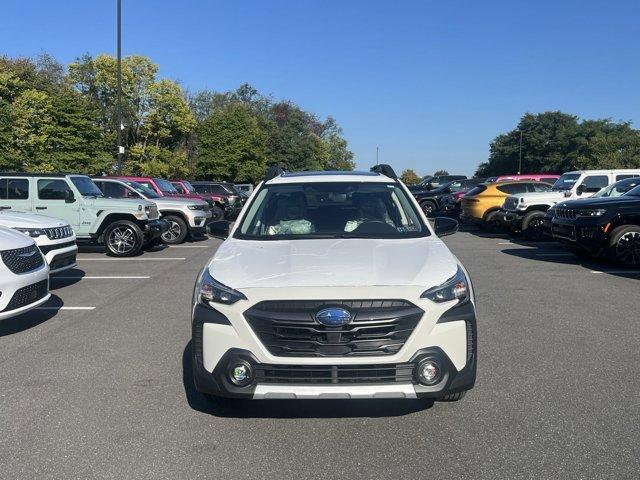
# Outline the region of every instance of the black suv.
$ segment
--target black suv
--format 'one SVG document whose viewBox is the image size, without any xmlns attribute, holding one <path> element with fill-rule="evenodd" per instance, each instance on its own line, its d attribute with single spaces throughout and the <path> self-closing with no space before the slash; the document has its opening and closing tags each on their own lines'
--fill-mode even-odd
<svg viewBox="0 0 640 480">
<path fill-rule="evenodd" d="M 429 176 L 423 177 L 421 181 L 417 184 L 408 186 L 409 190 L 413 193 L 420 191 L 431 190 L 439 187 L 451 182 L 455 180 L 460 180 L 467 179 L 467 176 L 463 175 L 441 175 L 439 176 Z"/>
<path fill-rule="evenodd" d="M 225 217 L 230 218 L 234 218 L 240 211 L 245 201 L 245 197 L 243 197 L 233 184 L 225 182 L 211 181 L 191 181 L 190 183 L 198 194 L 210 194 L 219 195 L 225 198 L 228 202 L 228 206 L 225 210 Z"/>
<path fill-rule="evenodd" d="M 637 186 L 620 197 L 601 197 L 570 201 L 560 203 L 555 206 L 552 221 L 552 234 L 554 238 L 568 246 L 570 250 L 579 255 L 599 256 L 604 255 L 621 264 L 631 266 L 640 266 L 640 186 Z"/>
<path fill-rule="evenodd" d="M 461 191 L 469 189 L 476 186 L 485 180 L 479 178 L 469 179 L 465 179 L 451 181 L 431 190 L 421 191 L 413 191 L 412 193 L 420 205 L 424 213 L 428 216 L 438 212 L 449 213 L 459 209 L 459 205 L 455 200 L 453 195 Z"/>
</svg>

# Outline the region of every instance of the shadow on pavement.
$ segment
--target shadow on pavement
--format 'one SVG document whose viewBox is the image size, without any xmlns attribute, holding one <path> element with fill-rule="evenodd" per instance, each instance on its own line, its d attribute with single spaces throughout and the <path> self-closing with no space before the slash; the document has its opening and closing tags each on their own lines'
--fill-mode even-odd
<svg viewBox="0 0 640 480">
<path fill-rule="evenodd" d="M 390 417 L 406 415 L 428 409 L 433 406 L 433 401 L 411 400 L 272 400 L 255 401 L 251 400 L 223 399 L 212 401 L 196 390 L 193 383 L 192 371 L 191 342 L 189 342 L 183 352 L 182 360 L 183 370 L 183 384 L 188 404 L 192 409 L 219 417 L 236 418 L 327 418 Z"/>
<path fill-rule="evenodd" d="M 85 271 L 78 268 L 72 268 L 72 269 L 57 273 L 50 276 L 50 291 L 56 290 L 62 288 L 68 287 L 77 283 L 86 275 Z"/>
<path fill-rule="evenodd" d="M 52 294 L 49 300 L 42 306 L 48 308 L 45 310 L 32 310 L 11 318 L 0 320 L 0 337 L 15 334 L 37 326 L 47 321 L 56 316 L 59 310 L 65 303 L 59 297 Z"/>
</svg>

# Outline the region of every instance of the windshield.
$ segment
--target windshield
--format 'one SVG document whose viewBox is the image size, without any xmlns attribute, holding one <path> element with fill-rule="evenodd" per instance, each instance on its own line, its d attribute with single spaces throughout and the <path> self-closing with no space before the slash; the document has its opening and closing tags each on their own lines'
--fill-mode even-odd
<svg viewBox="0 0 640 480">
<path fill-rule="evenodd" d="M 195 188 L 187 181 L 182 181 L 182 184 L 186 189 L 189 193 L 196 193 Z"/>
<path fill-rule="evenodd" d="M 162 179 L 154 178 L 154 181 L 161 192 L 168 194 L 178 194 L 178 192 L 172 184 L 168 181 Z"/>
<path fill-rule="evenodd" d="M 147 198 L 152 198 L 156 199 L 161 198 L 156 192 L 145 186 L 137 182 L 133 181 L 125 181 L 124 183 L 142 195 Z"/>
<path fill-rule="evenodd" d="M 621 196 L 625 194 L 640 184 L 640 178 L 634 178 L 632 179 L 627 179 L 617 182 L 602 189 L 593 196 L 594 198 L 617 197 Z"/>
<path fill-rule="evenodd" d="M 577 173 L 567 173 L 560 176 L 560 178 L 556 181 L 552 187 L 552 190 L 557 191 L 562 191 L 571 190 L 576 181 L 580 178 L 581 174 Z"/>
<path fill-rule="evenodd" d="M 335 183 L 313 183 L 268 185 L 260 189 L 236 233 L 236 238 L 268 240 L 314 238 L 404 238 L 429 236 L 429 230 L 423 223 L 412 203 L 397 183 L 371 183 L 337 182 Z"/>
<path fill-rule="evenodd" d="M 625 195 L 628 196 L 635 196 L 640 197 L 640 185 L 639 185 L 634 188 L 628 191 Z"/>
<path fill-rule="evenodd" d="M 89 177 L 81 176 L 74 176 L 70 179 L 83 197 L 102 197 L 103 195 L 102 191 L 99 188 Z"/>
</svg>

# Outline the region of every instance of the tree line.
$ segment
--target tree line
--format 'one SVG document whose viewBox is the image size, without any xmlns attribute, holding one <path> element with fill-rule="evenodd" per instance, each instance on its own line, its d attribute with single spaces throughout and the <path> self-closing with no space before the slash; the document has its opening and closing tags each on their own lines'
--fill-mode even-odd
<svg viewBox="0 0 640 480">
<path fill-rule="evenodd" d="M 521 157 L 521 173 L 559 173 L 579 169 L 603 169 L 640 168 L 640 131 L 632 128 L 631 122 L 615 122 L 608 119 L 590 120 L 582 120 L 577 116 L 557 111 L 536 114 L 526 113 L 513 130 L 495 137 L 491 143 L 488 161 L 480 164 L 475 176 L 484 177 L 517 173 Z"/>
<path fill-rule="evenodd" d="M 277 164 L 288 170 L 353 170 L 355 163 L 341 129 L 332 116 L 322 120 L 288 100 L 276 101 L 244 83 L 236 91 L 220 92 L 205 90 L 188 94 L 178 82 L 158 77 L 158 67 L 148 57 L 133 55 L 122 59 L 122 130 L 126 154 L 123 163 L 123 173 L 128 174 L 227 180 L 242 182 L 258 182 L 269 165 Z M 115 167 L 117 150 L 116 59 L 108 55 L 91 56 L 86 53 L 66 67 L 47 54 L 36 59 L 0 57 L 0 170 L 45 172 L 70 171 L 91 174 L 112 173 Z"/>
</svg>

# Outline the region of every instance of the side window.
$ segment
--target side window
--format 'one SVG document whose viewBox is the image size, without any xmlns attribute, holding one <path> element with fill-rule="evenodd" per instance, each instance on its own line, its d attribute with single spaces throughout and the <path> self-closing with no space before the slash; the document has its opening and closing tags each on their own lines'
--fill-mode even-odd
<svg viewBox="0 0 640 480">
<path fill-rule="evenodd" d="M 550 186 L 549 186 L 545 184 L 535 183 L 533 184 L 529 184 L 528 191 L 531 192 L 546 192 L 550 190 Z"/>
<path fill-rule="evenodd" d="M 42 179 L 38 181 L 38 198 L 42 200 L 65 200 L 66 192 L 71 191 L 66 181 L 59 179 Z"/>
<path fill-rule="evenodd" d="M 178 193 L 183 194 L 187 193 L 181 184 L 177 183 L 175 183 L 171 184 L 175 187 L 178 192 Z"/>
<path fill-rule="evenodd" d="M 585 192 L 592 192 L 594 193 L 605 187 L 609 184 L 609 180 L 607 175 L 592 175 L 586 177 L 581 184 Z"/>
<path fill-rule="evenodd" d="M 502 192 L 510 195 L 517 194 L 525 193 L 527 189 L 525 184 L 510 184 L 506 185 L 498 186 L 497 189 Z"/>
<path fill-rule="evenodd" d="M 108 182 L 104 182 L 100 187 L 105 196 L 109 198 L 124 198 L 126 195 L 126 189 L 122 185 L 115 183 Z"/>
<path fill-rule="evenodd" d="M 620 174 L 616 176 L 616 181 L 618 181 L 630 178 L 635 178 L 640 176 L 639 174 Z"/>
<path fill-rule="evenodd" d="M 155 189 L 151 183 L 147 181 L 141 181 L 137 182 L 144 186 L 154 191 L 155 191 Z"/>
<path fill-rule="evenodd" d="M 220 195 L 224 195 L 227 193 L 225 189 L 220 185 L 211 185 L 211 193 Z"/>
<path fill-rule="evenodd" d="M 29 179 L 7 179 L 7 198 L 14 200 L 25 200 L 29 198 Z"/>
<path fill-rule="evenodd" d="M 0 179 L 0 200 L 7 199 L 7 184 L 8 180 L 6 179 Z"/>
</svg>

